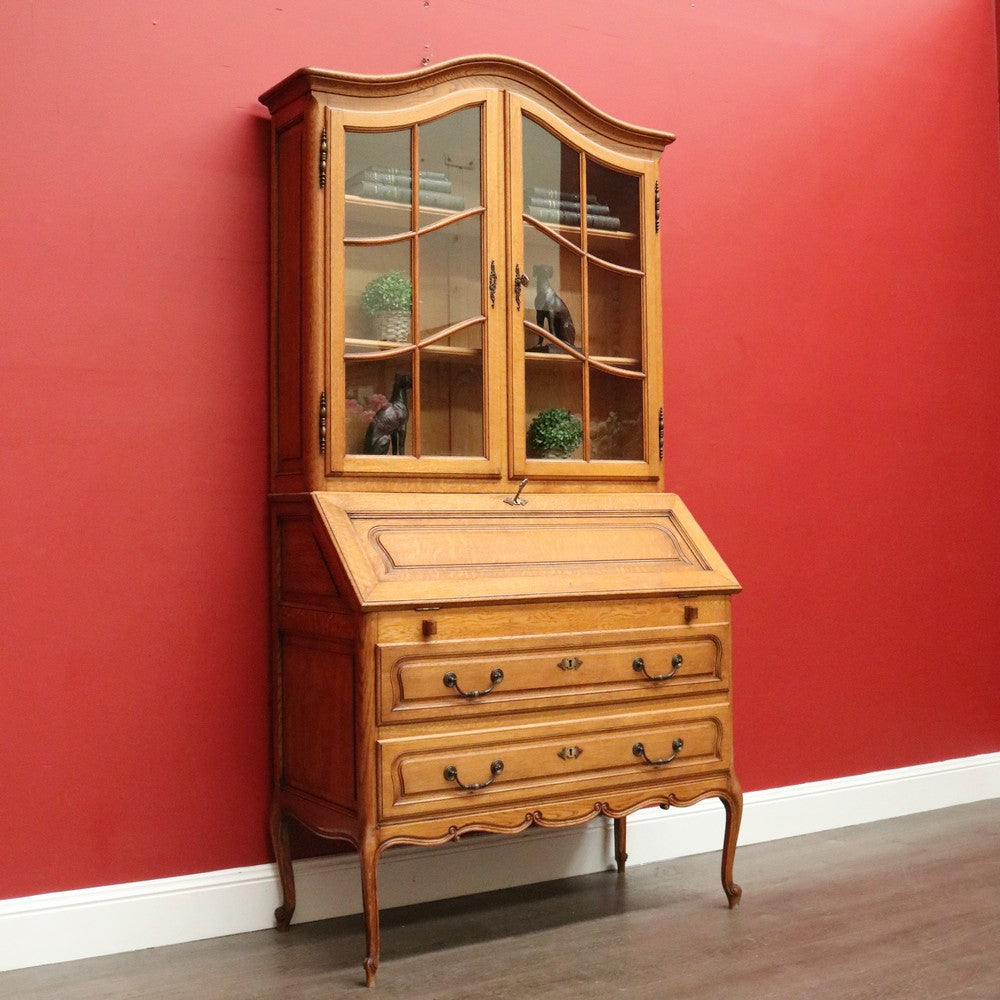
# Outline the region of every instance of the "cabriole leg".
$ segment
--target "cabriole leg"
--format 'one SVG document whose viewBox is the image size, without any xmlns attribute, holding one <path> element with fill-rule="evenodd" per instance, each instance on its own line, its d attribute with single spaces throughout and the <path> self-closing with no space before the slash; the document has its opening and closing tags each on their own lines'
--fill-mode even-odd
<svg viewBox="0 0 1000 1000">
<path fill-rule="evenodd" d="M 626 817 L 614 818 L 615 859 L 619 875 L 624 873 L 627 858 L 626 843 Z"/>
<path fill-rule="evenodd" d="M 295 909 L 296 901 L 294 878 L 289 842 L 289 820 L 276 802 L 272 805 L 270 819 L 270 831 L 273 850 L 278 869 L 282 893 L 282 903 L 275 911 L 275 917 L 279 931 L 287 931 Z"/>
<path fill-rule="evenodd" d="M 726 812 L 726 822 L 722 858 L 721 873 L 722 883 L 731 909 L 739 904 L 743 889 L 733 881 L 733 866 L 742 813 L 742 792 L 734 777 L 730 793 L 720 797 Z"/>
<path fill-rule="evenodd" d="M 360 849 L 363 905 L 366 933 L 366 957 L 364 963 L 367 987 L 374 986 L 379 960 L 379 915 L 377 893 L 377 867 L 378 857 L 377 844 L 370 840 L 363 840 Z"/>
</svg>

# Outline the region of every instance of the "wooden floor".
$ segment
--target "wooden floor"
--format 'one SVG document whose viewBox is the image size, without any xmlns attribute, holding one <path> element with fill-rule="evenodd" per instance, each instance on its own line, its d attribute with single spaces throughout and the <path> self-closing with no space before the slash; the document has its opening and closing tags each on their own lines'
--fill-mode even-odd
<svg viewBox="0 0 1000 1000">
<path fill-rule="evenodd" d="M 745 891 L 740 908 L 728 911 L 718 877 L 719 853 L 631 868 L 622 879 L 610 872 L 382 913 L 382 961 L 374 994 L 363 988 L 363 938 L 359 916 L 296 926 L 286 935 L 271 931 L 0 974 L 0 996 L 28 1000 L 107 1000 L 111 998 L 296 998 L 378 997 L 382 1000 L 534 999 L 582 1000 L 620 996 L 635 1000 L 743 1000 L 942 1000 L 954 997 L 1000 1000 L 1000 799 L 900 819 L 738 849 L 735 872 Z"/>
</svg>

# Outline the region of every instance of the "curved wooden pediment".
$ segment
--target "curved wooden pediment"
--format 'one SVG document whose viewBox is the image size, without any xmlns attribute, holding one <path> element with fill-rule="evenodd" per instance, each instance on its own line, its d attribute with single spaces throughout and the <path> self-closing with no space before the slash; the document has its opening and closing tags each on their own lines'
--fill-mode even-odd
<svg viewBox="0 0 1000 1000">
<path fill-rule="evenodd" d="M 309 67 L 298 70 L 260 96 L 260 100 L 272 113 L 287 103 L 311 92 L 370 99 L 397 97 L 426 91 L 437 86 L 463 87 L 480 87 L 491 84 L 501 88 L 513 88 L 522 93 L 546 100 L 596 132 L 611 139 L 656 150 L 675 140 L 672 133 L 631 125 L 604 113 L 548 73 L 520 60 L 500 55 L 477 55 L 453 59 L 412 71 L 391 75 L 375 76 L 337 72 Z"/>
</svg>

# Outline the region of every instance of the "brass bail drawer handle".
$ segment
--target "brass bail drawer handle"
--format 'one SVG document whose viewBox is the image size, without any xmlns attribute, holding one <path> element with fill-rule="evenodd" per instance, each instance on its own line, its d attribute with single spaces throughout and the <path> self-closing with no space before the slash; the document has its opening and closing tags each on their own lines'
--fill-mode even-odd
<svg viewBox="0 0 1000 1000">
<path fill-rule="evenodd" d="M 449 672 L 444 675 L 443 680 L 444 686 L 448 688 L 454 688 L 459 696 L 463 698 L 475 698 L 484 696 L 492 692 L 496 686 L 502 682 L 504 678 L 504 674 L 501 668 L 494 668 L 491 672 L 490 677 L 491 683 L 488 688 L 479 690 L 464 691 L 459 687 L 457 676 L 454 672 Z"/>
<path fill-rule="evenodd" d="M 502 760 L 498 759 L 492 762 L 490 766 L 491 776 L 487 781 L 478 783 L 468 784 L 464 784 L 458 776 L 457 766 L 451 765 L 447 766 L 444 771 L 444 778 L 448 781 L 454 781 L 461 790 L 478 790 L 489 786 L 495 781 L 498 775 L 502 773 L 504 765 Z"/>
<path fill-rule="evenodd" d="M 647 680 L 654 681 L 662 681 L 673 677 L 678 671 L 683 663 L 683 656 L 678 653 L 673 656 L 671 660 L 672 669 L 669 673 L 656 675 L 650 674 L 646 671 L 645 660 L 641 657 L 636 657 L 633 661 L 633 669 L 637 672 L 642 673 Z"/>
<path fill-rule="evenodd" d="M 642 757 L 647 764 L 655 766 L 663 765 L 669 763 L 675 759 L 683 748 L 684 743 L 682 738 L 675 738 L 672 744 L 673 754 L 669 757 L 657 759 L 653 759 L 647 756 L 643 742 L 638 742 L 633 745 L 632 751 L 634 756 L 638 757 Z"/>
</svg>

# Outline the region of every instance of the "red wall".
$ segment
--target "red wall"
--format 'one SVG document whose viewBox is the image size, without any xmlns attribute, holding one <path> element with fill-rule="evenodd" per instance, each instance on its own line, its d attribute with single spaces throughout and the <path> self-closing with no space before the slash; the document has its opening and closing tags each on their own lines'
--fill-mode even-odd
<svg viewBox="0 0 1000 1000">
<path fill-rule="evenodd" d="M 266 468 L 266 122 L 255 95 L 302 64 L 378 74 L 472 52 L 499 52 L 535 62 L 617 117 L 680 134 L 664 159 L 664 235 L 668 485 L 682 494 L 746 587 L 735 608 L 737 765 L 748 790 L 998 750 L 1000 410 L 1000 194 L 994 6 L 989 0 L 791 0 L 781 3 L 552 0 L 543 7 L 460 0 L 217 2 L 201 4 L 8 0 L 0 9 L 2 123 L 0 407 L 2 590 L 0 594 L 0 897 L 261 863 L 267 859 Z"/>
</svg>

